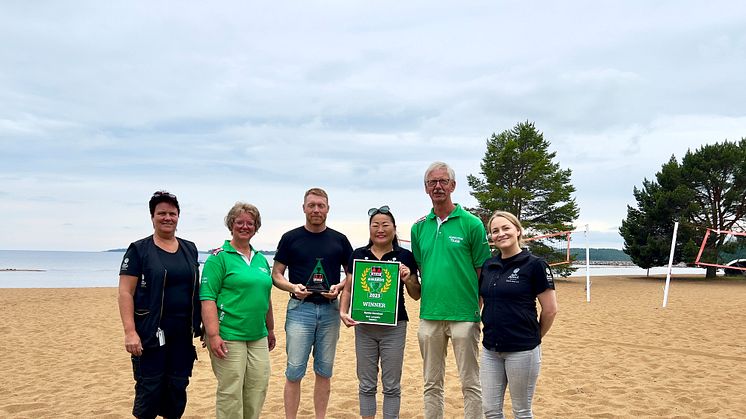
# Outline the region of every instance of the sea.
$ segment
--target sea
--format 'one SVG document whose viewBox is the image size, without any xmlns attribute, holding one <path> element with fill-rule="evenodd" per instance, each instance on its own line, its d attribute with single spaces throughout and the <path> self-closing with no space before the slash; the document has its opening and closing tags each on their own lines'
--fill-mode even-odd
<svg viewBox="0 0 746 419">
<path fill-rule="evenodd" d="M 43 251 L 7 250 L 0 250 L 0 288 L 72 288 L 95 287 L 117 287 L 119 269 L 124 252 Z M 646 275 L 647 270 L 632 266 L 618 266 L 590 265 L 590 273 L 591 277 L 618 275 Z M 673 267 L 672 274 L 704 275 L 706 270 L 699 268 Z M 667 267 L 650 268 L 650 275 L 666 275 Z M 582 277 L 586 276 L 585 265 L 578 265 L 573 277 Z M 200 262 L 204 262 L 208 255 L 200 252 Z M 272 265 L 273 259 L 268 256 L 268 263 Z"/>
</svg>

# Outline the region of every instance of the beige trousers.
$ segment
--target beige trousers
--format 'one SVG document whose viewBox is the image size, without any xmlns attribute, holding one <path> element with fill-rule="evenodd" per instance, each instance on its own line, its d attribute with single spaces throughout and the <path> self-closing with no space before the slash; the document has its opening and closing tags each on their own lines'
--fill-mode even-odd
<svg viewBox="0 0 746 419">
<path fill-rule="evenodd" d="M 227 358 L 221 359 L 210 353 L 212 368 L 217 379 L 216 404 L 216 419 L 250 419 L 259 418 L 266 395 L 270 374 L 270 366 L 268 345 L 266 337 L 255 341 L 226 341 L 228 352 Z"/>
<path fill-rule="evenodd" d="M 424 320 L 420 319 L 418 339 L 423 362 L 425 419 L 442 419 L 444 415 L 444 379 L 448 340 L 451 340 L 459 374 L 464 402 L 464 418 L 471 419 L 483 418 L 478 362 L 480 327 L 478 322 L 461 322 Z"/>
</svg>

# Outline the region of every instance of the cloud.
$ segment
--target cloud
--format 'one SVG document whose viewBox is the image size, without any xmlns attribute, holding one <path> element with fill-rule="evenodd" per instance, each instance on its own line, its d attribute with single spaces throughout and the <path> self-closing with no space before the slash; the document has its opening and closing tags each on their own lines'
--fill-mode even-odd
<svg viewBox="0 0 746 419">
<path fill-rule="evenodd" d="M 481 0 L 465 8 L 460 2 L 372 2 L 251 3 L 230 1 L 218 7 L 200 3 L 83 2 L 70 4 L 7 2 L 0 14 L 0 38 L 14 40 L 0 45 L 0 177 L 3 201 L 0 216 L 10 226 L 0 240 L 0 248 L 47 248 L 98 249 L 120 247 L 151 229 L 145 203 L 155 189 L 170 189 L 179 195 L 185 210 L 179 230 L 209 248 L 227 236 L 221 221 L 230 205 L 240 199 L 256 203 L 267 216 L 257 243 L 270 249 L 284 230 L 303 223 L 299 207 L 303 191 L 312 185 L 328 188 L 333 200 L 330 221 L 364 242 L 366 208 L 387 203 L 396 209 L 401 235 L 408 236 L 407 225 L 430 209 L 421 185 L 423 169 L 433 160 L 446 160 L 457 170 L 456 201 L 473 206 L 465 175 L 478 173 L 487 138 L 524 120 L 534 121 L 550 142 L 562 167 L 572 169 L 582 218 L 593 230 L 612 234 L 632 199 L 632 187 L 653 176 L 663 162 L 701 144 L 746 136 L 746 113 L 742 96 L 746 55 L 746 6 L 730 2 L 628 2 L 612 4 L 577 1 L 541 5 Z M 53 214 L 55 222 L 38 221 Z"/>
</svg>

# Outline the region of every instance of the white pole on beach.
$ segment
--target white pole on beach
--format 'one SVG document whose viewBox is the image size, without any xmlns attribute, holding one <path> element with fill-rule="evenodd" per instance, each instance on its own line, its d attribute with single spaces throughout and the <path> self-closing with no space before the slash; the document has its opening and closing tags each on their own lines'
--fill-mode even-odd
<svg viewBox="0 0 746 419">
<path fill-rule="evenodd" d="M 677 221 L 674 225 L 673 235 L 671 244 L 669 260 L 666 281 L 664 289 L 664 294 L 663 303 L 662 307 L 665 308 L 667 305 L 671 274 L 673 257 L 675 248 L 677 233 L 679 222 Z"/>
<path fill-rule="evenodd" d="M 589 250 L 589 242 L 588 235 L 589 225 L 585 223 L 585 233 L 584 231 L 586 246 L 586 301 L 589 302 L 591 301 L 591 293 L 590 289 L 591 289 L 590 273 Z"/>
</svg>

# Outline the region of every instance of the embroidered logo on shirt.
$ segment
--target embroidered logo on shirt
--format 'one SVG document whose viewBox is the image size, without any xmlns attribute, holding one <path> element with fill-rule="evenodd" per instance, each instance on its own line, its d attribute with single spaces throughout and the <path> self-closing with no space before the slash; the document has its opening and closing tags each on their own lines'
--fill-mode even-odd
<svg viewBox="0 0 746 419">
<path fill-rule="evenodd" d="M 506 282 L 511 283 L 519 283 L 519 276 L 518 274 L 520 270 L 520 268 L 517 268 L 507 277 Z"/>
<path fill-rule="evenodd" d="M 129 258 L 125 258 L 123 261 L 122 266 L 121 264 L 121 269 L 124 270 L 128 269 L 128 266 Z"/>
<path fill-rule="evenodd" d="M 269 272 L 267 268 L 263 267 L 261 267 L 257 268 L 263 272 L 268 274 Z"/>
<path fill-rule="evenodd" d="M 459 244 L 463 241 L 463 237 L 453 236 L 449 236 L 449 240 L 453 243 Z"/>
<path fill-rule="evenodd" d="M 546 278 L 548 282 L 553 289 L 554 286 L 553 279 L 553 275 L 551 271 L 550 267 L 547 266 L 546 269 Z"/>
</svg>

